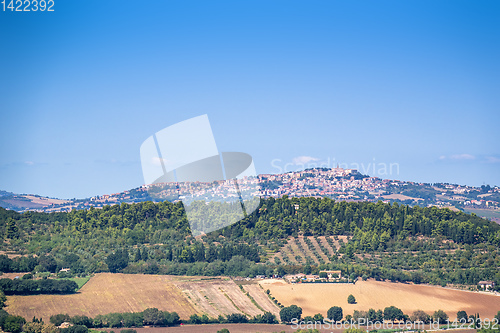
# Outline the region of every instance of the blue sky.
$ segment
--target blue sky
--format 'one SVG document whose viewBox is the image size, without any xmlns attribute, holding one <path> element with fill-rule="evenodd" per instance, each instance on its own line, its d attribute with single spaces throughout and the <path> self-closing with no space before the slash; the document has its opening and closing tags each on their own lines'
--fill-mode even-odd
<svg viewBox="0 0 500 333">
<path fill-rule="evenodd" d="M 20 193 L 30 193 L 65 198 L 78 198 L 121 191 L 139 186 L 143 183 L 139 152 L 140 145 L 150 135 L 174 123 L 208 113 L 219 151 L 243 151 L 253 156 L 258 174 L 307 167 L 307 163 L 355 166 L 369 174 L 386 178 L 427 182 L 447 182 L 479 186 L 483 184 L 500 185 L 500 2 L 496 1 L 278 1 L 132 1 L 56 0 L 53 13 L 0 12 L 0 189 Z"/>
</svg>

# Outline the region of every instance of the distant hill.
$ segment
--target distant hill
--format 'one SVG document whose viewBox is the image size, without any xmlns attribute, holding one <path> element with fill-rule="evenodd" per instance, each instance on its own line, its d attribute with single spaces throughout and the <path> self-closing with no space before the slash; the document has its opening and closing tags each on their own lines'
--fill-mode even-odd
<svg viewBox="0 0 500 333">
<path fill-rule="evenodd" d="M 0 191 L 0 207 L 1 207 L 19 212 L 21 212 L 33 210 L 46 212 L 62 210 L 66 205 L 71 205 L 71 201 L 45 197 L 37 195 L 16 194 L 9 192 L 4 191 Z"/>
<path fill-rule="evenodd" d="M 326 197 L 341 201 L 362 201 L 396 203 L 425 207 L 433 206 L 468 212 L 500 223 L 500 188 L 487 186 L 475 187 L 444 183 L 420 183 L 408 181 L 392 180 L 366 176 L 353 169 L 332 168 L 317 168 L 281 174 L 262 174 L 258 176 L 261 189 L 260 193 L 263 198 L 287 196 L 292 197 Z M 146 186 L 141 186 L 124 192 L 81 199 L 64 200 L 36 195 L 16 194 L 0 190 L 0 207 L 21 212 L 32 210 L 43 212 L 59 212 L 92 207 L 101 208 L 106 205 L 155 201 L 150 195 Z M 220 188 L 225 189 L 222 184 Z"/>
</svg>

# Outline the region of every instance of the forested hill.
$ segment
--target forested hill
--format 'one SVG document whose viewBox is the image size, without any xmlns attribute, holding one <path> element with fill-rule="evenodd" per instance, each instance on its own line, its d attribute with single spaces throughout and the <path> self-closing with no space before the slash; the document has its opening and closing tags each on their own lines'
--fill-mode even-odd
<svg viewBox="0 0 500 333">
<path fill-rule="evenodd" d="M 364 202 L 338 202 L 325 198 L 320 199 L 306 198 L 291 198 L 284 197 L 279 199 L 270 198 L 262 202 L 258 211 L 239 223 L 220 231 L 224 236 L 232 238 L 242 238 L 250 240 L 254 237 L 268 239 L 279 239 L 300 234 L 307 235 L 366 235 L 375 236 L 387 240 L 391 238 L 404 239 L 409 236 L 420 235 L 433 237 L 440 236 L 447 238 L 459 243 L 473 244 L 486 241 L 490 243 L 500 245 L 500 225 L 476 216 L 446 209 L 413 207 L 406 205 Z"/>
<path fill-rule="evenodd" d="M 358 260 L 351 253 L 392 252 L 396 243 L 399 252 L 416 243 L 407 243 L 413 239 L 428 239 L 430 243 L 439 240 L 448 239 L 472 253 L 472 259 L 476 249 L 479 256 L 488 247 L 496 249 L 500 246 L 500 225 L 475 216 L 446 209 L 411 207 L 405 205 L 363 202 L 336 202 L 330 199 L 302 198 L 273 198 L 262 200 L 258 209 L 246 218 L 230 226 L 199 238 L 192 238 L 182 203 L 157 203 L 147 202 L 106 206 L 101 209 L 75 210 L 68 213 L 46 213 L 28 212 L 21 214 L 0 208 L 0 235 L 4 236 L 1 250 L 24 255 L 12 260 L 0 255 L 0 271 L 57 271 L 63 268 L 71 268 L 72 275 L 103 271 L 144 272 L 148 273 L 253 275 L 277 268 L 278 264 L 266 261 L 270 253 L 280 250 L 290 237 L 305 236 L 329 236 L 348 235 L 351 240 L 338 252 L 351 254 L 332 257 L 326 268 L 345 267 L 349 259 Z M 498 253 L 494 252 L 492 261 L 486 269 L 496 271 L 499 264 Z M 300 271 L 302 267 L 279 267 L 289 271 Z M 309 261 L 299 266 L 312 266 Z M 488 270 L 484 277 L 492 277 Z"/>
<path fill-rule="evenodd" d="M 324 197 L 340 201 L 367 201 L 376 203 L 380 200 L 390 203 L 407 204 L 411 206 L 430 207 L 428 206 L 444 207 L 467 212 L 473 212 L 481 216 L 500 223 L 500 188 L 496 186 L 483 185 L 479 187 L 444 183 L 419 183 L 408 181 L 392 180 L 366 176 L 353 169 L 330 168 L 314 168 L 300 171 L 289 172 L 281 174 L 263 174 L 258 176 L 258 182 L 260 189 L 260 196 L 266 198 L 272 197 L 276 198 L 286 195 L 293 197 Z M 76 209 L 87 209 L 92 206 L 96 208 L 123 203 L 129 204 L 148 201 L 157 201 L 156 195 L 151 194 L 164 191 L 159 187 L 142 186 L 119 193 L 76 199 L 63 199 L 50 198 L 37 195 L 17 194 L 0 190 L 0 207 L 23 212 L 30 210 L 49 212 L 66 212 Z M 187 184 L 176 184 L 176 193 L 181 196 L 189 193 Z M 217 193 L 222 195 L 228 190 L 222 180 L 213 190 Z M 174 202 L 178 195 L 170 197 Z"/>
<path fill-rule="evenodd" d="M 208 238 L 217 238 L 220 234 L 232 240 L 250 242 L 262 239 L 268 240 L 285 238 L 298 235 L 348 235 L 367 234 L 402 239 L 414 235 L 420 235 L 432 237 L 441 236 L 459 243 L 471 244 L 485 242 L 499 245 L 500 225 L 471 214 L 433 207 L 427 208 L 406 205 L 364 202 L 339 202 L 326 198 L 271 198 L 261 201 L 259 208 L 252 214 L 238 223 L 210 234 Z M 183 239 L 189 236 L 190 230 L 182 204 L 166 202 L 159 203 L 143 202 L 142 203 L 107 206 L 101 209 L 74 210 L 68 213 L 50 213 L 28 212 L 22 214 L 0 208 L 0 233 L 6 239 L 44 239 L 40 234 L 55 236 L 66 234 L 76 239 L 84 235 L 92 237 L 106 237 L 114 240 L 117 246 L 150 243 L 165 243 L 173 239 Z M 218 214 L 207 214 L 213 216 Z"/>
</svg>

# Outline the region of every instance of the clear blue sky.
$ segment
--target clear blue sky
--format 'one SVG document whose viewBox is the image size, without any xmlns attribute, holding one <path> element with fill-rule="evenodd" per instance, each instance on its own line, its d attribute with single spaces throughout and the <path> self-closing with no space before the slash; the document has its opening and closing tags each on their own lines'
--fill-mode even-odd
<svg viewBox="0 0 500 333">
<path fill-rule="evenodd" d="M 500 185 L 500 1 L 427 1 L 423 0 L 373 1 L 279 1 L 137 1 L 55 0 L 55 13 L 0 12 L 0 189 L 20 193 L 30 193 L 65 198 L 77 198 L 121 191 L 139 186 L 143 183 L 139 152 L 141 143 L 153 133 L 177 122 L 207 113 L 220 151 L 241 151 L 253 155 L 258 173 L 276 173 L 288 163 L 289 170 L 302 166 L 298 162 L 357 165 L 369 174 L 388 178 L 428 182 L 447 182 L 479 186 L 483 184 Z M 386 175 L 380 163 L 397 163 L 400 170 Z"/>
</svg>

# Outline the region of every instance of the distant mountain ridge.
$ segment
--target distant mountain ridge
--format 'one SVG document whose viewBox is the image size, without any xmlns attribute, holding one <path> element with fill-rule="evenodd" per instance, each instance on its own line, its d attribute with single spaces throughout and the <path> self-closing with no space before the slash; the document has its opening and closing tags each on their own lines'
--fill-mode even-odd
<svg viewBox="0 0 500 333">
<path fill-rule="evenodd" d="M 15 194 L 13 193 L 1 190 L 0 191 L 0 197 L 11 195 Z"/>
<path fill-rule="evenodd" d="M 373 201 L 396 202 L 410 205 L 448 207 L 454 210 L 460 210 L 473 213 L 500 223 L 500 188 L 487 186 L 476 187 L 442 183 L 433 184 L 384 179 L 362 175 L 357 170 L 337 168 L 315 168 L 281 174 L 262 174 L 258 176 L 261 187 L 261 197 L 280 197 L 286 195 L 290 197 L 327 197 L 340 201 Z M 148 193 L 148 186 L 142 186 L 124 192 L 81 199 L 75 199 L 65 200 L 34 195 L 18 194 L 0 190 L 0 207 L 19 212 L 31 210 L 46 212 L 56 212 L 93 207 L 100 208 L 107 205 L 148 201 L 155 201 Z"/>
</svg>

